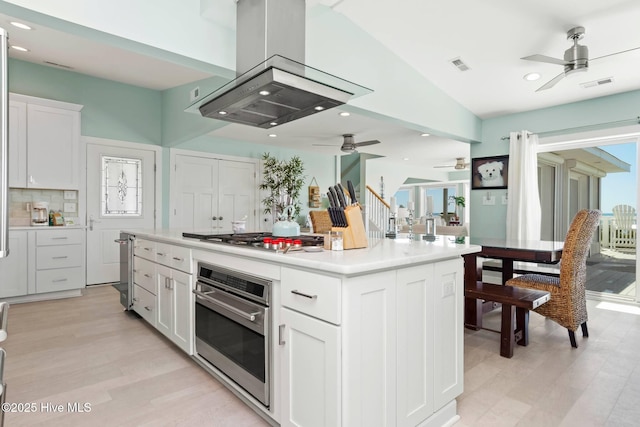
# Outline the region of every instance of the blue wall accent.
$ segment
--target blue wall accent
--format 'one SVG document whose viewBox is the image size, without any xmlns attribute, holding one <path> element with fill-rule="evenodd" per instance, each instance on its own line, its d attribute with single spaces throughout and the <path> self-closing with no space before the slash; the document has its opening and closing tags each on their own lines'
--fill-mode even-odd
<svg viewBox="0 0 640 427">
<path fill-rule="evenodd" d="M 568 134 L 569 129 L 631 119 L 640 115 L 640 91 L 632 91 L 563 105 L 484 120 L 482 131 L 482 144 L 471 144 L 471 158 L 509 154 L 509 142 L 500 138 L 508 136 L 511 131 L 527 130 L 536 133 L 549 133 Z M 506 205 L 500 204 L 501 197 L 507 190 L 491 190 L 492 196 L 496 197 L 496 205 L 490 206 L 482 206 L 482 197 L 487 194 L 487 190 L 472 190 L 470 203 L 471 217 L 471 234 L 475 237 L 489 237 L 504 238 L 506 234 Z"/>
<path fill-rule="evenodd" d="M 82 110 L 81 135 L 159 145 L 161 142 L 161 92 L 89 76 L 74 72 L 12 59 L 10 59 L 8 68 L 10 92 L 84 105 Z"/>
</svg>

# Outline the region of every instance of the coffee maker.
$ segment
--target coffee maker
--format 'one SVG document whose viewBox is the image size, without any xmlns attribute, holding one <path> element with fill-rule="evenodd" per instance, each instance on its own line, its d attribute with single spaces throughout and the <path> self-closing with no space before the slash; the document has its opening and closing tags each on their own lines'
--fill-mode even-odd
<svg viewBox="0 0 640 427">
<path fill-rule="evenodd" d="M 34 226 L 48 226 L 49 224 L 48 212 L 49 210 L 48 208 L 49 206 L 47 202 L 33 202 L 32 212 L 31 225 Z"/>
</svg>

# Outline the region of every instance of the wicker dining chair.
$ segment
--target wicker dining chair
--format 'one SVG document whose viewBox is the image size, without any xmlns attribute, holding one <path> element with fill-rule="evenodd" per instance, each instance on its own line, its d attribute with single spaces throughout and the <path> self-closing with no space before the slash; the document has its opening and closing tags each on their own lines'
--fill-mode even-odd
<svg viewBox="0 0 640 427">
<path fill-rule="evenodd" d="M 592 238 L 598 225 L 601 212 L 597 210 L 580 210 L 573 219 L 565 239 L 562 255 L 559 277 L 536 274 L 527 274 L 508 280 L 505 285 L 548 291 L 551 295 L 550 301 L 533 310 L 567 328 L 572 347 L 578 348 L 575 336 L 575 332 L 580 325 L 584 337 L 588 337 L 587 321 L 588 317 L 586 305 L 585 287 L 586 277 L 586 262 Z"/>
</svg>

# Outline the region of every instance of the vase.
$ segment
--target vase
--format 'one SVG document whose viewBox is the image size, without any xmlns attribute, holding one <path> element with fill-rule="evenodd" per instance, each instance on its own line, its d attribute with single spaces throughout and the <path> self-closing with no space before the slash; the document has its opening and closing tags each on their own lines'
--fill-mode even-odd
<svg viewBox="0 0 640 427">
<path fill-rule="evenodd" d="M 285 208 L 282 213 L 274 224 L 272 231 L 272 235 L 276 237 L 295 237 L 300 235 L 300 228 L 299 224 L 291 219 L 295 208 L 291 205 Z"/>
</svg>

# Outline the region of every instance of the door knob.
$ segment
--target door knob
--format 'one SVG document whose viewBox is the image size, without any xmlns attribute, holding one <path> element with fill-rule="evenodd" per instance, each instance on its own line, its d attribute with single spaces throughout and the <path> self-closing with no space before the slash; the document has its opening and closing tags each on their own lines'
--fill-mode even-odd
<svg viewBox="0 0 640 427">
<path fill-rule="evenodd" d="M 217 220 L 218 219 L 215 215 L 214 217 L 213 215 L 212 220 Z"/>
</svg>

